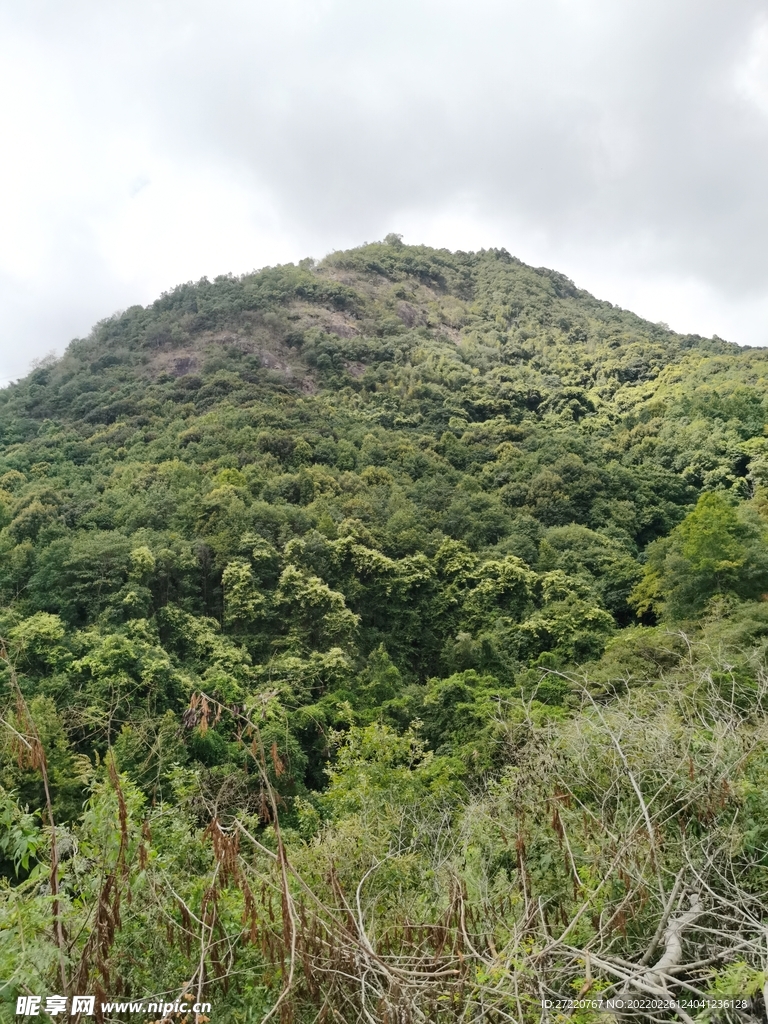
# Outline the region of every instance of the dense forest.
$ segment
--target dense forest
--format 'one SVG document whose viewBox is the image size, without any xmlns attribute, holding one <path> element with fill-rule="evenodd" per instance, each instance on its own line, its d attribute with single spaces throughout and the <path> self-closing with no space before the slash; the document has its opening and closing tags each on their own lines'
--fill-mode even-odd
<svg viewBox="0 0 768 1024">
<path fill-rule="evenodd" d="M 326 258 L 189 284 L 111 317 L 0 393 L 0 1015 L 12 1020 L 18 996 L 95 993 L 98 1020 L 130 1020 L 130 1013 L 100 1011 L 102 999 L 209 1000 L 214 1024 L 592 1021 L 631 1019 L 592 1000 L 644 998 L 660 1005 L 636 1013 L 653 1020 L 764 1021 L 768 952 L 768 351 L 677 333 L 593 297 L 556 272 L 528 267 L 501 249 L 466 254 L 406 245 L 397 236 Z"/>
</svg>

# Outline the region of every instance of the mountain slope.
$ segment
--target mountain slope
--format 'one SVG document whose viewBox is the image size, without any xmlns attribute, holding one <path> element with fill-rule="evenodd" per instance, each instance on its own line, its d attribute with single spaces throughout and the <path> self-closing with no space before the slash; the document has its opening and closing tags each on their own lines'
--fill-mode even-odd
<svg viewBox="0 0 768 1024">
<path fill-rule="evenodd" d="M 743 870 L 755 894 L 768 818 L 756 795 L 765 768 L 763 639 L 768 633 L 766 521 L 768 469 L 768 352 L 670 331 L 596 299 L 556 272 L 528 267 L 502 250 L 463 254 L 406 245 L 388 240 L 301 264 L 181 286 L 150 305 L 117 314 L 0 394 L 0 635 L 4 636 L 7 741 L 0 757 L 0 796 L 9 838 L 0 841 L 0 869 L 29 895 L 28 959 L 0 948 L 0 975 L 33 987 L 38 959 L 58 960 L 33 870 L 57 855 L 41 825 L 53 818 L 72 844 L 63 872 L 68 934 L 77 936 L 57 967 L 69 978 L 119 978 L 124 992 L 170 992 L 193 983 L 220 999 L 222 1019 L 240 1020 L 277 1000 L 300 917 L 305 977 L 290 1011 L 309 1021 L 317 1011 L 311 960 L 338 1019 L 394 1020 L 399 984 L 412 1017 L 428 997 L 415 980 L 439 954 L 441 927 L 457 952 L 447 989 L 427 1019 L 441 1020 L 490 998 L 498 949 L 515 934 L 521 975 L 536 1020 L 541 984 L 572 992 L 581 948 L 616 950 L 630 963 L 643 956 L 685 858 L 715 870 L 696 845 L 701 825 L 744 813 Z M 376 884 L 369 914 L 405 966 L 397 984 L 376 959 L 374 1004 L 344 988 L 371 950 L 338 923 L 366 871 L 391 859 L 393 876 Z M 274 875 L 288 848 L 331 917 L 320 919 Z M 584 919 L 545 983 L 534 954 L 557 924 Z M 189 907 L 204 918 L 210 903 L 220 915 L 221 938 L 194 951 Z M 636 820 L 639 787 L 661 796 L 651 828 Z M 577 910 L 594 881 L 610 919 Z M 238 852 L 247 835 L 264 861 L 253 878 Z M 112 901 L 142 892 L 121 930 Z M 252 893 L 283 892 L 260 918 Z M 146 923 L 160 911 L 170 924 L 166 943 Z M 88 883 L 85 861 L 99 864 L 107 891 Z M 458 903 L 472 903 L 472 940 Z M 15 936 L 14 901 L 8 896 L 6 926 Z M 45 750 L 50 801 L 45 793 L 39 749 Z M 325 928 L 333 949 L 312 944 Z M 702 937 L 698 960 L 712 956 Z"/>
</svg>

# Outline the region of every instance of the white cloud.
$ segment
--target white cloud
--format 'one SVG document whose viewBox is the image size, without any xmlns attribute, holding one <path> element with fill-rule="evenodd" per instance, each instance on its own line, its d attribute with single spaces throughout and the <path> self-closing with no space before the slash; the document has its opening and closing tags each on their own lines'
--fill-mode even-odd
<svg viewBox="0 0 768 1024">
<path fill-rule="evenodd" d="M 0 2 L 0 130 L 5 158 L 0 165 L 0 377 L 23 373 L 31 357 L 59 347 L 116 308 L 147 300 L 179 281 L 327 252 L 399 230 L 407 239 L 451 247 L 503 246 L 529 262 L 554 266 L 602 296 L 681 329 L 722 334 L 745 343 L 767 343 L 768 264 L 765 165 L 768 158 L 768 26 L 760 0 L 623 0 L 292 0 L 133 0 Z"/>
<path fill-rule="evenodd" d="M 743 59 L 736 67 L 734 77 L 734 85 L 737 94 L 766 117 L 768 117 L 768 16 L 763 16 L 758 21 L 754 28 Z"/>
</svg>

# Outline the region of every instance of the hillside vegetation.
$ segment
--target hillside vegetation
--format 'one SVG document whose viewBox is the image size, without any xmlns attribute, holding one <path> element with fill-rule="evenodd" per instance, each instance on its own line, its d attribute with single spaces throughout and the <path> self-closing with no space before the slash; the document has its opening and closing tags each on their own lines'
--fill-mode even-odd
<svg viewBox="0 0 768 1024">
<path fill-rule="evenodd" d="M 0 576 L 3 700 L 0 757 L 0 1013 L 14 1019 L 17 995 L 93 993 L 100 999 L 208 999 L 218 1022 L 480 1022 L 605 1019 L 588 1000 L 618 996 L 693 1001 L 642 1013 L 659 1020 L 765 1020 L 768 859 L 768 431 L 768 351 L 675 333 L 593 297 L 556 272 L 528 267 L 501 249 L 464 254 L 407 245 L 391 235 L 384 242 L 247 275 L 183 285 L 148 305 L 119 313 L 0 393 Z M 696 1007 L 704 999 L 741 998 L 738 1008 Z M 581 997 L 584 1007 L 558 1012 L 555 1000 Z"/>
</svg>

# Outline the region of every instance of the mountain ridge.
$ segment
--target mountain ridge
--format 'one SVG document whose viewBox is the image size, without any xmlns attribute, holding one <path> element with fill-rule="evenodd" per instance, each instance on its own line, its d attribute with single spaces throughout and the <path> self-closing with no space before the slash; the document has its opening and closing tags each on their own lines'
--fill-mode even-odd
<svg viewBox="0 0 768 1024">
<path fill-rule="evenodd" d="M 500 326 L 507 331 L 532 312 L 532 294 L 538 289 L 536 313 L 558 317 L 577 344 L 584 332 L 583 315 L 572 326 L 565 315 L 576 298 L 592 312 L 602 313 L 604 330 L 612 318 L 614 327 L 641 329 L 647 339 L 675 341 L 675 347 L 714 352 L 738 351 L 738 347 L 717 339 L 705 339 L 696 335 L 681 335 L 591 296 L 564 276 L 547 268 L 530 268 L 501 249 L 462 254 L 392 243 L 332 254 L 319 264 L 309 260 L 234 277 L 230 275 L 178 286 L 146 307 L 134 306 L 99 323 L 89 338 L 73 341 L 63 358 L 65 373 L 67 362 L 101 347 L 105 349 L 99 369 L 105 369 L 125 344 L 141 350 L 157 349 L 169 359 L 171 373 L 188 374 L 217 327 L 224 330 L 217 342 L 258 345 L 259 339 L 296 345 L 297 334 L 308 326 L 347 336 L 360 336 L 367 326 L 378 337 L 417 325 L 456 338 L 479 327 Z M 499 284 L 506 287 L 506 301 L 492 310 L 483 270 L 500 261 L 516 272 Z M 401 320 L 400 325 L 365 318 L 374 300 Z M 418 309 L 401 294 L 406 283 L 422 287 L 422 306 Z M 264 324 L 262 313 L 276 310 L 285 313 L 287 321 Z M 367 295 L 352 287 L 364 281 L 367 274 Z M 467 291 L 480 294 L 472 309 Z M 191 342 L 194 354 L 192 363 L 184 350 Z M 301 319 L 298 332 L 289 321 Z M 518 327 L 523 336 L 530 332 Z"/>
</svg>

